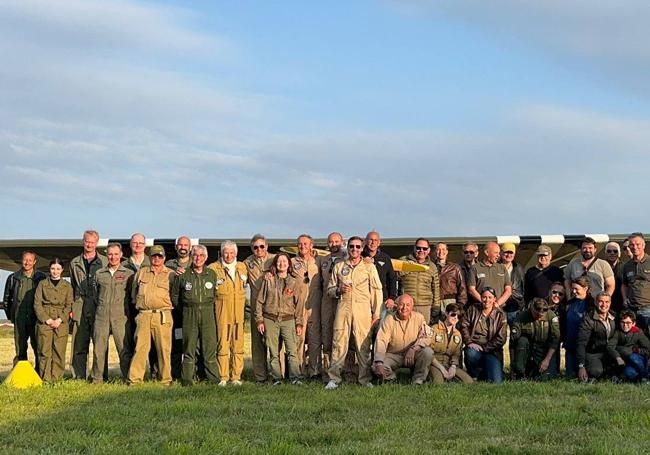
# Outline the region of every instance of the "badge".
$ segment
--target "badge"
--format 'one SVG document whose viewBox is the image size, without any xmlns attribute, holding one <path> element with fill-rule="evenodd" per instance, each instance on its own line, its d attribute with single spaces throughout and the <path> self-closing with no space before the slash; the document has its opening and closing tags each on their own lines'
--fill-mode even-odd
<svg viewBox="0 0 650 455">
<path fill-rule="evenodd" d="M 302 263 L 300 262 L 296 262 L 294 265 L 294 269 L 297 270 L 303 269 L 302 268 Z"/>
<path fill-rule="evenodd" d="M 118 281 L 124 281 L 126 278 L 126 276 L 124 275 L 115 275 L 115 280 Z"/>
<path fill-rule="evenodd" d="M 192 284 L 193 283 L 187 282 L 185 284 L 185 290 L 187 291 L 191 291 L 193 287 Z"/>
<path fill-rule="evenodd" d="M 559 318 L 557 316 L 553 318 L 552 321 L 554 323 L 555 323 L 559 322 Z"/>
<path fill-rule="evenodd" d="M 631 271 L 627 273 L 627 276 L 631 278 L 632 277 L 634 276 L 634 272 L 632 271 Z"/>
<path fill-rule="evenodd" d="M 429 326 L 425 324 L 425 334 L 428 336 L 432 336 L 433 332 L 433 330 Z"/>
<path fill-rule="evenodd" d="M 378 263 L 382 268 L 385 264 L 385 262 L 383 261 L 378 261 Z"/>
<path fill-rule="evenodd" d="M 208 281 L 208 282 L 205 283 L 205 288 L 208 289 L 212 289 L 213 287 L 213 283 Z"/>
<path fill-rule="evenodd" d="M 514 334 L 518 333 L 518 329 L 515 327 L 514 326 L 511 330 L 512 334 Z"/>
<path fill-rule="evenodd" d="M 498 273 L 497 275 L 501 277 L 506 275 L 503 273 Z"/>
<path fill-rule="evenodd" d="M 443 339 L 442 335 L 436 335 L 435 337 L 435 341 L 438 342 L 442 342 L 443 340 Z"/>
<path fill-rule="evenodd" d="M 486 276 L 486 274 L 482 273 L 478 273 L 477 276 L 477 278 L 485 278 Z"/>
<path fill-rule="evenodd" d="M 460 341 L 460 336 L 456 335 L 454 335 L 453 338 L 454 343 L 455 343 L 459 344 L 461 340 Z"/>
<path fill-rule="evenodd" d="M 246 282 L 247 280 L 247 275 L 241 275 L 240 277 L 243 282 Z"/>
<path fill-rule="evenodd" d="M 217 286 L 219 286 L 223 284 L 224 282 L 224 280 L 222 279 L 218 279 L 216 283 Z"/>
<path fill-rule="evenodd" d="M 344 266 L 341 272 L 342 276 L 348 276 L 351 272 L 351 271 L 350 267 L 346 266 Z"/>
</svg>

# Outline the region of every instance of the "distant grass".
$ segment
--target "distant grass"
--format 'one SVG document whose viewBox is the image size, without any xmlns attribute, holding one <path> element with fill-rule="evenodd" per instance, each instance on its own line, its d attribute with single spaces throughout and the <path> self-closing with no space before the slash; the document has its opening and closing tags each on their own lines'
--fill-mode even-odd
<svg viewBox="0 0 650 455">
<path fill-rule="evenodd" d="M 149 382 L 135 388 L 113 383 L 95 386 L 79 381 L 69 381 L 24 391 L 0 387 L 0 452 L 13 454 L 28 453 L 214 453 L 276 454 L 295 453 L 458 453 L 646 453 L 650 444 L 650 387 L 604 383 L 586 386 L 564 381 L 546 383 L 516 382 L 497 386 L 488 384 L 435 386 L 388 385 L 369 389 L 345 384 L 337 391 L 325 391 L 321 383 L 310 383 L 300 387 L 285 385 L 277 387 L 246 383 L 240 388 L 228 387 L 224 389 L 202 383 L 187 389 L 174 384 L 169 388 Z M 0 329 L 0 375 L 5 376 L 10 367 L 13 348 L 12 334 Z"/>
</svg>

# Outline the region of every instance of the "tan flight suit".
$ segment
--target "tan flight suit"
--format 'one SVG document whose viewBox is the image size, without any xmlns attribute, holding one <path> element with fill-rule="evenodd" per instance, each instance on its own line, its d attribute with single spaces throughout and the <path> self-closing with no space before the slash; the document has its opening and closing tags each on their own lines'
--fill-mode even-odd
<svg viewBox="0 0 650 455">
<path fill-rule="evenodd" d="M 460 359 L 463 343 L 460 331 L 454 327 L 450 334 L 447 330 L 445 323 L 442 320 L 432 327 L 433 336 L 431 346 L 434 352 L 434 358 L 430 370 L 434 384 L 441 384 L 445 382 L 442 372 L 436 367 L 436 363 L 448 370 L 452 366 L 456 366 L 456 373 L 454 379 L 457 379 L 464 383 L 472 383 L 473 379 L 461 368 Z"/>
<path fill-rule="evenodd" d="M 305 324 L 303 333 L 298 339 L 298 360 L 304 375 L 309 378 L 321 375 L 321 350 L 322 346 L 321 333 L 321 315 L 322 285 L 320 276 L 322 264 L 324 258 L 319 256 L 304 259 L 297 255 L 292 260 L 293 269 L 300 295 L 303 300 L 304 310 L 303 320 Z M 305 340 L 307 348 L 307 353 L 305 356 Z"/>
<path fill-rule="evenodd" d="M 146 364 L 151 346 L 152 336 L 156 351 L 159 368 L 160 380 L 163 384 L 170 384 L 172 380 L 171 371 L 172 318 L 171 283 L 175 276 L 174 272 L 165 266 L 156 274 L 150 266 L 142 266 L 136 275 L 133 284 L 135 299 L 135 306 L 138 313 L 135 319 L 136 324 L 135 335 L 135 348 L 128 375 L 129 383 L 133 384 L 143 382 Z"/>
<path fill-rule="evenodd" d="M 269 270 L 276 255 L 267 253 L 265 258 L 257 258 L 254 254 L 249 256 L 244 262 L 248 271 L 248 280 L 250 288 L 251 316 L 251 349 L 253 373 L 255 381 L 259 382 L 263 382 L 267 380 L 268 373 L 267 354 L 267 349 L 263 335 L 258 332 L 255 319 L 255 303 L 264 281 L 264 274 Z"/>
<path fill-rule="evenodd" d="M 398 278 L 401 284 L 402 294 L 408 294 L 413 298 L 414 302 L 413 310 L 418 312 L 424 316 L 427 323 L 435 322 L 439 319 L 441 312 L 444 313 L 440 296 L 440 285 L 438 271 L 436 266 L 428 256 L 423 264 L 429 266 L 428 271 L 418 272 L 397 272 Z M 401 260 L 413 263 L 418 263 L 413 255 L 400 257 Z"/>
<path fill-rule="evenodd" d="M 359 382 L 364 385 L 370 382 L 372 378 L 370 367 L 372 335 L 371 333 L 372 321 L 380 319 L 383 302 L 382 286 L 375 265 L 362 261 L 354 267 L 348 259 L 335 265 L 330 278 L 327 292 L 332 297 L 339 297 L 335 316 L 332 355 L 332 363 L 328 372 L 330 379 L 338 383 L 342 382 L 341 374 L 346 358 L 350 341 L 350 334 L 354 337 L 359 363 Z M 343 283 L 352 284 L 352 290 L 344 294 L 339 294 L 340 287 Z"/>
<path fill-rule="evenodd" d="M 242 262 L 237 262 L 234 281 L 220 260 L 208 266 L 217 273 L 217 298 L 215 307 L 217 326 L 217 358 L 220 380 L 240 381 L 243 369 L 244 361 L 244 315 L 246 296 L 245 288 L 248 281 L 248 271 L 246 265 Z"/>
<path fill-rule="evenodd" d="M 62 379 L 65 368 L 65 352 L 67 347 L 69 330 L 69 317 L 73 304 L 73 289 L 69 282 L 61 279 L 56 286 L 49 277 L 38 283 L 34 298 L 34 309 L 38 323 L 36 328 L 39 363 L 39 375 L 45 381 L 54 381 Z M 59 318 L 63 321 L 57 329 L 50 328 L 45 322 L 49 319 L 55 320 Z"/>
<path fill-rule="evenodd" d="M 324 258 L 321 263 L 321 279 L 323 294 L 321 304 L 321 334 L 323 354 L 323 369 L 326 374 L 331 364 L 332 342 L 334 321 L 338 300 L 336 297 L 332 297 L 326 293 L 333 268 L 336 263 L 344 260 L 344 250 L 340 250 L 336 256 L 331 255 Z"/>
<path fill-rule="evenodd" d="M 392 380 L 396 379 L 395 369 L 405 366 L 405 356 L 408 350 L 412 348 L 416 351 L 415 356 L 415 362 L 413 366 L 413 383 L 422 384 L 427 378 L 433 355 L 433 351 L 430 347 L 431 341 L 431 330 L 428 326 L 424 316 L 417 312 L 413 311 L 408 320 L 401 320 L 397 315 L 390 313 L 386 315 L 377 334 L 375 342 L 374 359 L 375 363 L 382 362 L 384 367 L 386 379 Z"/>
</svg>

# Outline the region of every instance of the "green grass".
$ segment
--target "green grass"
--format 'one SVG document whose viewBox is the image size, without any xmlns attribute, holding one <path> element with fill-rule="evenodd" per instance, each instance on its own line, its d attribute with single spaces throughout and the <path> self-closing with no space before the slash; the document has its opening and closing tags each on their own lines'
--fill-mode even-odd
<svg viewBox="0 0 650 455">
<path fill-rule="evenodd" d="M 23 391 L 0 387 L 0 453 L 188 453 L 302 454 L 339 453 L 549 453 L 645 453 L 650 445 L 650 386 L 620 385 L 605 383 L 582 385 L 566 381 L 544 383 L 510 382 L 500 386 L 486 384 L 413 387 L 407 384 L 389 385 L 369 389 L 347 384 L 335 391 L 325 391 L 321 383 L 309 383 L 300 387 L 287 385 L 277 387 L 247 383 L 240 388 L 228 387 L 224 389 L 204 384 L 185 389 L 175 384 L 167 388 L 151 381 L 135 388 L 113 383 L 95 386 L 79 381 L 68 380 L 61 383 Z M 0 330 L 0 375 L 7 375 L 13 353 L 11 331 Z"/>
</svg>

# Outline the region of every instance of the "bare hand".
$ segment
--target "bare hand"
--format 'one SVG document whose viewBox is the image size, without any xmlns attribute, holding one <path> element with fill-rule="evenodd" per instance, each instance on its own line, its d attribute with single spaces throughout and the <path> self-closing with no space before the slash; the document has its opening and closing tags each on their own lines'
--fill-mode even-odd
<svg viewBox="0 0 650 455">
<path fill-rule="evenodd" d="M 303 333 L 303 329 L 302 325 L 297 325 L 296 328 L 296 335 L 300 337 Z"/>
<path fill-rule="evenodd" d="M 413 365 L 414 365 L 415 359 L 415 353 L 416 355 L 415 349 L 411 348 L 406 352 L 404 360 L 404 364 L 409 367 Z"/>
<path fill-rule="evenodd" d="M 343 283 L 340 288 L 340 294 L 345 294 L 351 292 L 352 288 L 352 287 L 351 283 Z"/>
<path fill-rule="evenodd" d="M 183 267 L 178 267 L 175 272 L 176 276 L 181 275 L 185 273 L 185 268 Z"/>
<path fill-rule="evenodd" d="M 376 325 L 379 321 L 381 319 L 377 318 L 375 319 L 373 319 L 371 325 L 371 327 Z"/>
<path fill-rule="evenodd" d="M 483 350 L 482 346 L 479 345 L 475 343 L 470 343 L 467 347 L 476 351 L 482 352 Z"/>
<path fill-rule="evenodd" d="M 454 365 L 452 365 L 449 369 L 447 373 L 446 379 L 451 380 L 455 377 L 456 373 L 456 366 Z"/>
<path fill-rule="evenodd" d="M 578 371 L 578 376 L 580 380 L 580 381 L 585 382 L 588 380 L 588 375 L 586 369 L 587 368 L 581 367 Z"/>
<path fill-rule="evenodd" d="M 55 327 L 54 326 L 54 320 L 50 318 L 45 321 L 45 324 L 51 328 L 57 328 Z"/>
<path fill-rule="evenodd" d="M 390 298 L 385 301 L 385 308 L 386 306 L 387 310 L 391 310 L 395 308 L 396 306 L 396 305 L 393 299 Z"/>
<path fill-rule="evenodd" d="M 616 361 L 619 366 L 625 366 L 625 362 L 623 358 L 619 357 L 617 357 Z"/>
<path fill-rule="evenodd" d="M 542 373 L 543 373 L 547 370 L 548 370 L 550 363 L 550 359 L 544 358 L 540 364 L 539 368 L 539 372 Z"/>
<path fill-rule="evenodd" d="M 257 324 L 257 329 L 259 333 L 263 335 L 265 332 L 265 326 L 263 322 Z"/>
<path fill-rule="evenodd" d="M 385 368 L 383 362 L 375 362 L 373 365 L 373 372 L 379 377 L 383 379 L 386 377 L 386 373 Z"/>
<path fill-rule="evenodd" d="M 264 275 L 264 279 L 267 281 L 271 280 L 272 276 L 273 276 L 271 272 L 266 272 Z"/>
</svg>

